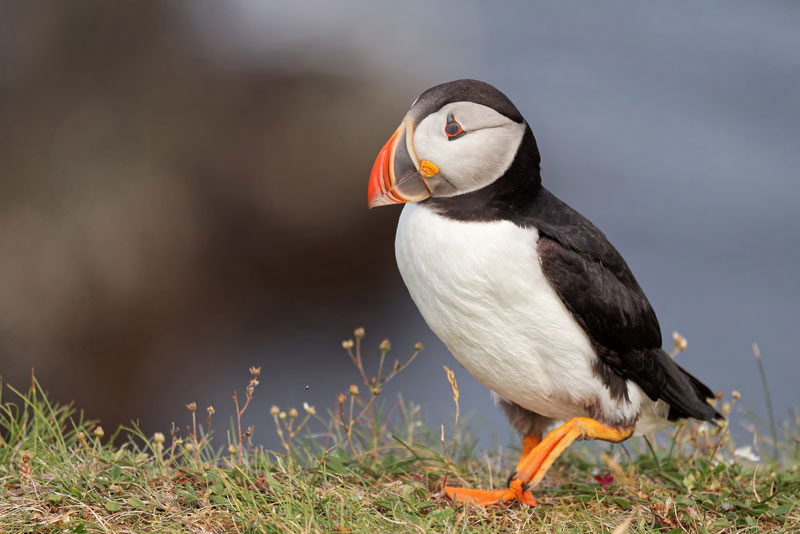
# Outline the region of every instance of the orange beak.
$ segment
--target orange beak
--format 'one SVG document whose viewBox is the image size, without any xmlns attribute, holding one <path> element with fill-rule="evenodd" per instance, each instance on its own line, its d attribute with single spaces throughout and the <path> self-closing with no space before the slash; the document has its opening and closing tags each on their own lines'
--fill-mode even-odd
<svg viewBox="0 0 800 534">
<path fill-rule="evenodd" d="M 368 204 L 369 208 L 393 204 L 421 201 L 431 196 L 431 190 L 426 180 L 425 171 L 420 172 L 421 165 L 416 155 L 413 145 L 413 122 L 407 116 L 378 154 L 372 168 L 368 188 Z"/>
</svg>

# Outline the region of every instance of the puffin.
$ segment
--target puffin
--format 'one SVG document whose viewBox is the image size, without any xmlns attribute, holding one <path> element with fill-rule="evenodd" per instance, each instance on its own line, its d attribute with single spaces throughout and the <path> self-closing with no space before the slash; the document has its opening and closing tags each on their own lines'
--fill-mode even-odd
<svg viewBox="0 0 800 534">
<path fill-rule="evenodd" d="M 622 256 L 595 225 L 542 186 L 539 149 L 530 126 L 509 98 L 489 83 L 466 78 L 438 85 L 421 93 L 376 158 L 368 183 L 368 207 L 404 204 L 396 231 L 395 252 L 400 274 L 422 317 L 462 366 L 489 390 L 522 438 L 522 455 L 503 490 L 485 490 L 447 486 L 443 490 L 452 501 L 482 506 L 516 502 L 536 506 L 532 491 L 561 453 L 575 440 L 621 441 L 664 428 L 682 418 L 713 422 L 722 418 L 709 401 L 715 397 L 709 388 L 679 365 L 662 349 L 662 335 L 655 312 Z"/>
</svg>

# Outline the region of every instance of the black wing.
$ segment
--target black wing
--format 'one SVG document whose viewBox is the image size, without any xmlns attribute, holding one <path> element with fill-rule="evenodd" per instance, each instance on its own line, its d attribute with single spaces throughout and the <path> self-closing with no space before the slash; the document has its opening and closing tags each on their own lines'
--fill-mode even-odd
<svg viewBox="0 0 800 534">
<path fill-rule="evenodd" d="M 652 399 L 663 399 L 671 406 L 670 419 L 689 416 L 709 421 L 718 415 L 705 400 L 714 394 L 704 385 L 676 364 L 661 348 L 662 340 L 658 321 L 651 306 L 623 258 L 598 228 L 543 188 L 536 201 L 518 223 L 534 226 L 539 230 L 538 254 L 544 273 L 576 320 L 589 335 L 600 359 L 596 372 L 610 388 L 612 395 L 627 396 L 626 378 L 632 380 Z"/>
<path fill-rule="evenodd" d="M 632 349 L 661 348 L 662 341 L 659 323 L 651 306 L 623 258 L 600 230 L 584 217 L 543 189 L 530 223 L 538 229 L 540 236 L 538 251 L 544 272 L 561 298 L 592 338 L 604 346 L 617 352 L 626 352 Z"/>
</svg>

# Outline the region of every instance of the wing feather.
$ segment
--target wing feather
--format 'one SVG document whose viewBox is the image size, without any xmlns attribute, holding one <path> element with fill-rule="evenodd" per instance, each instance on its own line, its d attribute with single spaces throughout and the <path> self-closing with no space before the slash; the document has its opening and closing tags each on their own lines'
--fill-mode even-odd
<svg viewBox="0 0 800 534">
<path fill-rule="evenodd" d="M 661 348 L 662 339 L 657 318 L 648 300 L 623 258 L 601 231 L 590 222 L 544 189 L 542 201 L 531 222 L 539 229 L 538 254 L 544 273 L 567 308 L 593 341 L 599 360 L 598 375 L 609 387 L 612 393 L 621 397 L 628 395 L 624 380 L 632 380 L 653 400 L 662 399 L 670 405 L 670 419 L 689 416 L 704 420 L 710 420 L 720 416 L 706 401 L 712 391 L 673 361 Z"/>
</svg>

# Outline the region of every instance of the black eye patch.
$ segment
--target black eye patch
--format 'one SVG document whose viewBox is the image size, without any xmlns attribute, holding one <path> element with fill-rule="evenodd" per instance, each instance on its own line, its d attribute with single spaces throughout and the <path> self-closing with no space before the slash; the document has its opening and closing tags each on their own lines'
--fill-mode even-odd
<svg viewBox="0 0 800 534">
<path fill-rule="evenodd" d="M 448 140 L 452 141 L 461 137 L 467 133 L 462 127 L 458 121 L 456 121 L 453 114 L 449 113 L 447 117 L 447 122 L 445 126 L 445 133 L 448 138 Z"/>
</svg>

